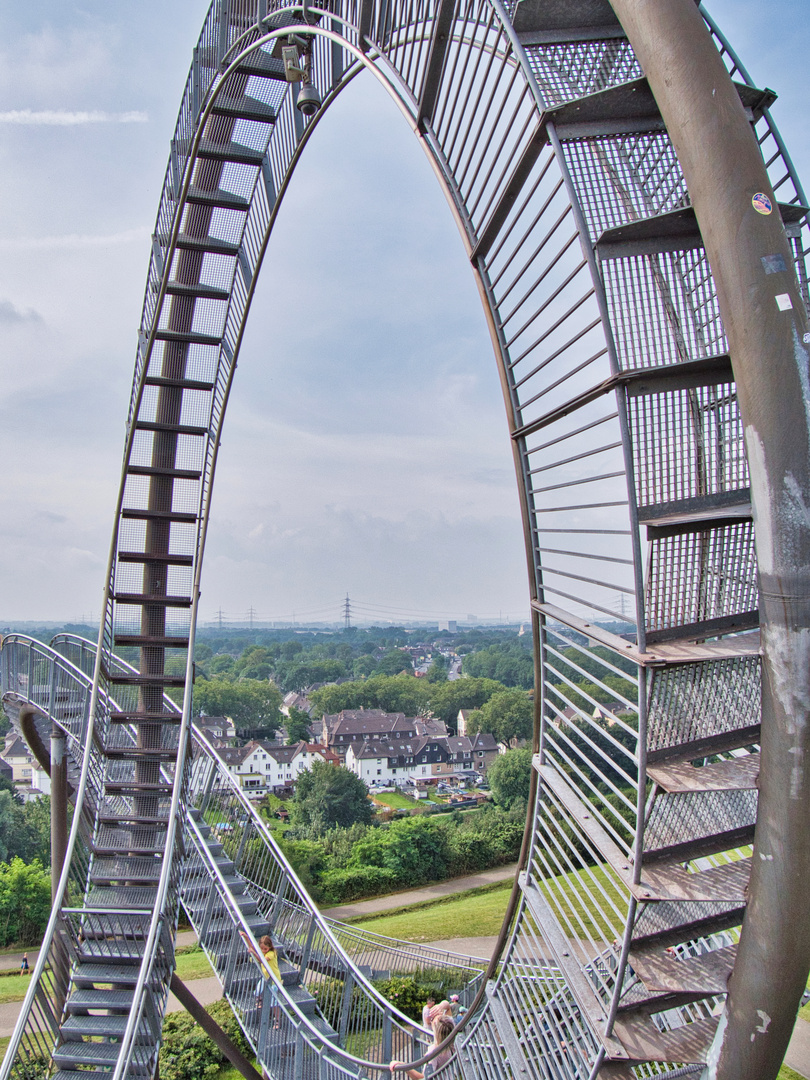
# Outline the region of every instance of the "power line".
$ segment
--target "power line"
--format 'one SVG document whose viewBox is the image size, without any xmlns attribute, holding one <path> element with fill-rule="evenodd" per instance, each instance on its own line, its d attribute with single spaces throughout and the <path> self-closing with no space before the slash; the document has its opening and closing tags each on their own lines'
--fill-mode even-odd
<svg viewBox="0 0 810 1080">
<path fill-rule="evenodd" d="M 351 608 L 349 595 L 347 591 L 344 606 L 344 628 L 347 630 L 351 628 Z"/>
</svg>

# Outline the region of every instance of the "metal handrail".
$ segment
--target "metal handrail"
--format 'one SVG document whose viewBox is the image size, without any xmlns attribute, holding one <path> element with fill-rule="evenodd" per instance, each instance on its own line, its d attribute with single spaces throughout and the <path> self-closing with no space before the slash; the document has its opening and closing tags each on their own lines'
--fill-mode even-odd
<svg viewBox="0 0 810 1080">
<path fill-rule="evenodd" d="M 234 781 L 218 754 L 201 732 L 194 730 L 194 739 L 205 751 L 210 760 L 215 762 L 222 776 L 226 779 L 231 792 L 256 825 L 279 864 L 283 866 L 287 881 L 291 884 L 302 904 L 309 911 L 313 921 L 332 945 L 338 955 L 347 959 L 354 971 L 354 977 L 375 998 L 393 1013 L 397 1013 L 403 1022 L 413 1025 L 412 1021 L 389 1004 L 356 966 L 334 936 L 329 925 L 314 905 L 262 819 L 255 812 L 239 786 Z M 476 977 L 478 987 L 466 1014 L 461 1018 L 453 1037 L 457 1037 L 468 1025 L 484 1000 L 487 982 L 498 972 L 501 954 L 506 944 L 512 919 L 517 908 L 520 892 L 517 876 L 509 898 L 503 923 L 491 958 L 483 974 Z M 409 1064 L 418 1066 L 432 1059 L 444 1047 L 439 1047 Z M 522 867 L 528 854 L 529 832 L 528 828 L 524 837 L 519 863 Z M 130 667 L 125 660 L 115 658 L 123 671 Z M 536 772 L 533 771 L 531 783 L 536 784 Z M 165 698 L 167 705 L 172 701 Z M 421 1029 L 428 1035 L 427 1029 Z"/>
<path fill-rule="evenodd" d="M 61 913 L 61 903 L 69 882 L 72 855 L 77 842 L 80 826 L 80 814 L 74 814 L 66 851 L 62 872 L 56 894 L 53 898 L 51 914 L 43 938 L 37 960 L 33 967 L 30 983 L 22 1004 L 0 1071 L 0 1079 L 5 1080 L 9 1074 L 46 967 Z M 82 738 L 77 740 L 74 732 L 68 732 L 71 741 L 83 746 L 81 775 L 76 793 L 77 804 L 81 803 L 87 787 L 91 761 L 94 749 L 93 711 L 89 711 L 86 721 L 83 725 Z M 35 639 L 16 634 L 6 636 L 3 640 L 3 657 L 2 672 L 4 681 L 7 675 L 6 651 L 8 644 L 19 644 L 31 651 L 32 646 L 41 646 Z M 70 664 L 61 657 L 62 664 Z M 15 692 L 19 693 L 20 687 L 14 687 Z"/>
<path fill-rule="evenodd" d="M 242 913 L 226 879 L 207 846 L 196 821 L 190 818 L 187 825 L 194 836 L 196 854 L 207 864 L 206 869 L 211 879 L 215 881 L 220 891 L 230 901 L 226 906 L 227 913 L 239 929 L 253 944 L 254 950 L 258 952 L 258 944 L 247 920 Z M 317 1028 L 294 1000 L 283 994 L 283 987 L 279 999 L 283 1010 L 295 1016 L 295 1023 L 299 1030 L 304 1030 L 312 1043 L 323 1046 L 329 1055 L 364 1069 L 380 1069 L 380 1063 L 358 1057 L 329 1042 Z M 425 1036 L 429 1034 L 427 1030 L 400 1013 L 409 1029 L 415 1029 Z M 235 1007 L 234 1011 L 238 1017 L 240 1009 L 239 1002 L 233 1000 L 225 985 L 225 994 Z M 250 958 L 251 954 L 240 935 L 245 958 Z M 210 957 L 210 953 L 202 940 L 201 947 Z M 393 1015 L 396 1011 L 389 1006 L 388 1012 Z M 411 1035 L 410 1031 L 401 1028 L 404 1034 Z M 217 964 L 211 964 L 215 971 Z M 229 965 L 234 961 L 229 957 Z"/>
</svg>

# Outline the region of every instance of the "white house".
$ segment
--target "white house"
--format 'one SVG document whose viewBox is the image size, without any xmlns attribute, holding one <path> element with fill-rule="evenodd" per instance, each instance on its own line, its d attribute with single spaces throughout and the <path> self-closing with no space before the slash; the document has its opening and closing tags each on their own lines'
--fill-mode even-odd
<svg viewBox="0 0 810 1080">
<path fill-rule="evenodd" d="M 326 748 L 317 744 L 308 744 L 302 741 L 290 746 L 278 746 L 272 743 L 254 740 L 241 747 L 219 749 L 219 754 L 228 769 L 238 781 L 244 792 L 260 795 L 285 789 L 293 785 L 301 772 L 311 769 L 314 760 L 329 760 L 333 758 Z"/>
<path fill-rule="evenodd" d="M 387 785 L 392 784 L 403 785 L 416 771 L 416 758 L 422 746 L 426 741 L 423 737 L 407 741 L 396 741 L 368 740 L 352 743 L 346 748 L 345 766 L 361 778 L 367 785 L 378 784 Z"/>
</svg>

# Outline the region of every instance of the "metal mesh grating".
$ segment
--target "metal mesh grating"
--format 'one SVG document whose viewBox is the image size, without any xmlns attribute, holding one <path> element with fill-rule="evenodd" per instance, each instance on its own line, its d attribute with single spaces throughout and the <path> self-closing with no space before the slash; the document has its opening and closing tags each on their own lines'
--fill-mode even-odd
<svg viewBox="0 0 810 1080">
<path fill-rule="evenodd" d="M 649 851 L 711 837 L 717 834 L 751 826 L 756 822 L 757 792 L 748 790 L 721 791 L 659 794 L 654 803 L 645 829 L 644 850 Z"/>
<path fill-rule="evenodd" d="M 648 749 L 653 751 L 695 742 L 714 734 L 750 727 L 759 722 L 760 696 L 760 663 L 758 658 L 736 658 L 700 664 L 684 665 L 653 673 L 650 693 L 648 725 Z"/>
<path fill-rule="evenodd" d="M 727 353 L 727 345 L 721 324 L 714 286 L 703 251 L 701 249 L 607 260 L 602 264 L 620 366 L 624 369 L 643 368 L 661 364 L 671 364 Z"/>
<path fill-rule="evenodd" d="M 550 107 L 604 90 L 612 86 L 640 78 L 643 74 L 628 41 L 610 40 L 526 47 L 529 62 L 545 100 Z"/>
<path fill-rule="evenodd" d="M 643 507 L 747 488 L 749 484 L 748 467 L 744 452 L 742 425 L 733 384 L 726 384 L 629 398 L 628 415 L 633 445 L 634 470 L 638 505 Z"/>
<path fill-rule="evenodd" d="M 650 545 L 650 565 L 646 599 L 647 626 L 651 631 L 686 625 L 755 610 L 758 604 L 753 528 L 751 521 L 731 526 L 698 533 L 687 533 L 652 541 Z"/>
<path fill-rule="evenodd" d="M 664 133 L 645 133 L 567 141 L 564 145 L 564 155 L 576 183 L 579 198 L 591 238 L 595 241 L 606 230 L 635 220 L 669 212 L 689 205 L 689 197 L 677 158 L 668 135 Z"/>
</svg>

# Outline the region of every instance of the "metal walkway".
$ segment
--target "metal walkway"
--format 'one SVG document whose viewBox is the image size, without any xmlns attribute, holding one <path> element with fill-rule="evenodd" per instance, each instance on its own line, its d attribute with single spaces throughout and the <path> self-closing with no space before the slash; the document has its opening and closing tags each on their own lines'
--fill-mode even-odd
<svg viewBox="0 0 810 1080">
<path fill-rule="evenodd" d="M 101 636 L 87 716 L 70 853 L 48 934 L 54 959 L 108 950 L 135 978 L 113 1033 L 67 1038 L 75 990 L 57 982 L 49 999 L 32 995 L 0 1075 L 24 1074 L 26 1052 L 71 1072 L 93 1061 L 109 1080 L 151 1075 L 171 970 L 187 833 L 198 834 L 199 874 L 216 872 L 207 820 L 188 823 L 195 772 L 190 723 L 196 612 L 221 425 L 250 305 L 279 204 L 313 128 L 338 93 L 361 72 L 386 86 L 427 154 L 457 221 L 489 322 L 511 432 L 529 564 L 536 667 L 536 766 L 520 888 L 508 914 L 513 929 L 497 979 L 487 984 L 486 1010 L 462 1032 L 453 1066 L 471 1077 L 617 1078 L 711 1073 L 712 1080 L 774 1080 L 810 960 L 810 931 L 790 924 L 810 869 L 806 819 L 808 702 L 802 695 L 808 660 L 808 355 L 805 197 L 769 112 L 773 92 L 755 86 L 704 9 L 687 0 L 343 0 L 283 7 L 261 0 L 214 0 L 194 51 L 157 216 L 139 338 Z M 332 1062 L 331 1040 L 311 1032 L 313 1055 Z M 118 664 L 116 648 L 138 649 L 137 672 Z M 180 715 L 165 703 L 168 686 L 184 692 Z"/>
</svg>

